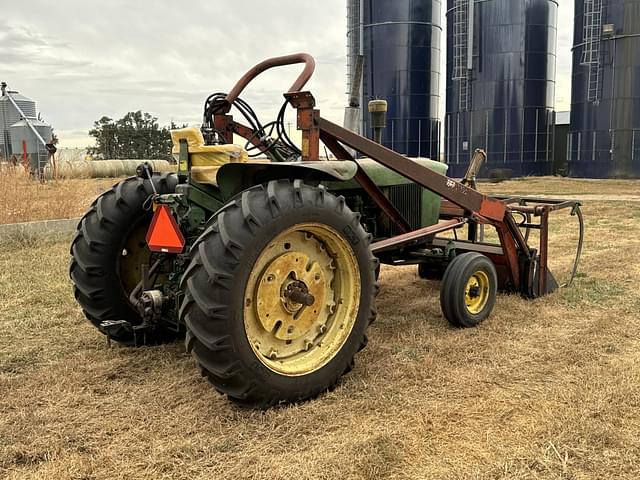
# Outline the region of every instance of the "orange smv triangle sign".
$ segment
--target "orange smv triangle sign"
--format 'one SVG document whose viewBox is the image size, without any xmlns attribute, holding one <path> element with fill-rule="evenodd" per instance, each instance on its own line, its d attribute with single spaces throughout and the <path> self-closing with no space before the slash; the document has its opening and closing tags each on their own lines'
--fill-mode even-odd
<svg viewBox="0 0 640 480">
<path fill-rule="evenodd" d="M 184 237 L 175 219 L 167 205 L 161 205 L 156 210 L 146 237 L 147 244 L 150 250 L 155 252 L 172 253 L 180 253 L 184 250 L 185 241 Z"/>
</svg>

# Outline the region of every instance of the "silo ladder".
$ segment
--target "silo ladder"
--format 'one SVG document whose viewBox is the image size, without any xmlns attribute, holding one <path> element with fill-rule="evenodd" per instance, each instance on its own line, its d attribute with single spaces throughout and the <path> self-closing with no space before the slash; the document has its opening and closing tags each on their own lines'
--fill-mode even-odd
<svg viewBox="0 0 640 480">
<path fill-rule="evenodd" d="M 584 0 L 584 14 L 583 37 L 584 46 L 581 60 L 581 64 L 588 68 L 588 78 L 587 99 L 590 103 L 598 100 L 600 91 L 600 78 L 601 74 L 600 53 L 603 13 L 603 0 Z"/>
</svg>

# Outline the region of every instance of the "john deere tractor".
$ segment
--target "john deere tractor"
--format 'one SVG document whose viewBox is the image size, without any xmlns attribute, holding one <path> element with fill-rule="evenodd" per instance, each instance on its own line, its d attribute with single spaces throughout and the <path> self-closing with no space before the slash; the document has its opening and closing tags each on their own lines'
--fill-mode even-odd
<svg viewBox="0 0 640 480">
<path fill-rule="evenodd" d="M 302 54 L 268 60 L 249 71 L 228 94 L 216 93 L 205 100 L 203 127 L 172 131 L 173 152 L 178 164 L 177 173 L 154 173 L 147 164 L 140 165 L 137 176 L 125 179 L 97 198 L 81 221 L 71 247 L 70 273 L 76 298 L 90 322 L 112 340 L 127 345 L 146 345 L 185 337 L 186 347 L 213 386 L 238 404 L 259 408 L 311 398 L 335 385 L 341 376 L 353 368 L 355 354 L 367 344 L 366 329 L 376 316 L 375 299 L 379 260 L 389 264 L 425 264 L 424 276 L 448 265 L 452 272 L 442 309 L 453 324 L 473 326 L 491 313 L 502 265 L 497 270 L 490 256 L 462 249 L 434 247 L 434 234 L 466 224 L 473 207 L 479 212 L 474 221 L 498 222 L 504 203 L 487 199 L 474 190 L 444 176 L 447 166 L 430 160 L 406 158 L 321 118 L 310 93 L 301 91 L 314 69 L 312 57 Z M 305 62 L 305 70 L 287 93 L 277 120 L 263 125 L 239 95 L 252 78 L 270 67 Z M 300 148 L 285 134 L 284 115 L 287 105 L 295 107 L 302 143 Z M 441 196 L 447 194 L 463 213 L 441 221 Z M 320 140 L 338 160 L 319 159 Z M 371 158 L 355 160 L 345 146 L 361 151 Z M 229 113 L 235 106 L 248 124 L 236 122 Z M 246 141 L 243 147 L 233 144 L 240 136 Z"/>
</svg>

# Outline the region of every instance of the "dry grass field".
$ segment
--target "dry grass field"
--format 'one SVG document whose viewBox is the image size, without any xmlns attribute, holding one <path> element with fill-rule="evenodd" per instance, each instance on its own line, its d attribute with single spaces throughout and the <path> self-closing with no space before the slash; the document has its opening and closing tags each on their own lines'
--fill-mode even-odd
<svg viewBox="0 0 640 480">
<path fill-rule="evenodd" d="M 640 260 L 640 203 L 631 201 L 586 202 L 587 237 L 581 272 L 574 286 L 533 302 L 501 294 L 492 318 L 474 330 L 451 329 L 440 314 L 437 283 L 418 279 L 415 268 L 382 269 L 378 319 L 370 331 L 370 344 L 357 358 L 357 365 L 336 390 L 310 402 L 261 412 L 240 410 L 218 395 L 201 377 L 181 344 L 137 349 L 107 346 L 104 338 L 85 321 L 73 300 L 67 275 L 68 239 L 30 240 L 3 244 L 0 254 L 0 479 L 207 479 L 567 479 L 639 478 L 640 466 Z M 480 187 L 498 193 L 557 193 L 633 197 L 640 189 L 640 182 L 590 182 L 550 179 L 533 179 Z M 576 222 L 563 217 L 553 222 L 552 248 L 555 270 L 566 274 L 576 235 Z M 5 209 L 13 197 L 0 197 L 0 208 Z M 95 181 L 85 193 L 103 188 Z"/>
<path fill-rule="evenodd" d="M 552 195 L 574 195 L 591 197 L 597 195 L 619 195 L 627 197 L 633 197 L 640 196 L 640 182 L 636 180 L 609 180 L 605 181 L 590 179 L 569 179 L 561 177 L 527 177 L 496 183 L 482 183 L 480 189 L 486 193 L 492 193 Z"/>
<path fill-rule="evenodd" d="M 40 183 L 31 179 L 22 167 L 11 167 L 0 164 L 0 224 L 67 218 L 73 218 L 81 216 L 95 197 L 112 186 L 118 180 L 110 179 L 81 179 L 57 180 Z"/>
</svg>

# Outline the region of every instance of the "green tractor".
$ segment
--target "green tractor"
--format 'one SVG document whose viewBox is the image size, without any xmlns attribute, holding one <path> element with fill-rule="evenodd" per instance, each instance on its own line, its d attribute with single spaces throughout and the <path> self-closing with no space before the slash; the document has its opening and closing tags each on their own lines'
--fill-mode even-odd
<svg viewBox="0 0 640 480">
<path fill-rule="evenodd" d="M 81 221 L 71 247 L 70 273 L 76 298 L 90 322 L 111 339 L 125 345 L 155 344 L 184 336 L 186 347 L 214 387 L 240 405 L 262 408 L 311 398 L 334 386 L 353 367 L 355 354 L 367 344 L 366 329 L 376 316 L 375 299 L 380 261 L 390 264 L 420 264 L 425 277 L 439 268 L 455 269 L 443 298 L 443 311 L 454 325 L 473 326 L 490 314 L 499 284 L 508 285 L 511 271 L 489 254 L 476 253 L 473 247 L 445 248 L 433 246 L 435 234 L 470 223 L 453 215 L 441 220 L 441 188 L 463 188 L 466 203 L 477 192 L 444 176 L 446 165 L 428 160 L 409 160 L 321 119 L 310 94 L 301 90 L 313 71 L 313 59 L 304 54 L 267 60 L 250 71 L 229 94 L 213 94 L 205 101 L 203 128 L 172 131 L 174 154 L 178 162 L 178 173 L 158 174 L 142 163 L 135 177 L 127 178 L 97 198 Z M 239 95 L 250 80 L 269 67 L 305 62 L 305 70 L 287 94 L 278 119 L 264 126 Z M 284 130 L 284 114 L 287 104 L 297 109 L 302 148 L 294 144 Z M 500 201 L 478 204 L 481 214 L 472 221 L 498 222 Z M 320 160 L 318 154 L 320 139 L 339 160 Z M 372 158 L 355 161 L 342 145 L 360 150 Z M 234 121 L 229 113 L 232 107 L 239 109 L 249 126 Z M 246 138 L 245 147 L 233 145 L 234 135 Z M 387 155 L 407 164 L 386 162 Z"/>
</svg>

